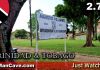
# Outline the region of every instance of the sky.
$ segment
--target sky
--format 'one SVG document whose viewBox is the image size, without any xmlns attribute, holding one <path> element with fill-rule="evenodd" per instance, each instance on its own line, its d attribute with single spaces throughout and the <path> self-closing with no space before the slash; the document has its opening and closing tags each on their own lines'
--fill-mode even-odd
<svg viewBox="0 0 100 70">
<path fill-rule="evenodd" d="M 57 6 L 59 4 L 63 4 L 63 0 L 32 0 L 32 13 L 35 13 L 36 10 L 41 9 L 42 10 L 44 14 L 50 15 L 54 15 L 55 6 Z M 13 28 L 13 32 L 14 31 L 18 29 L 24 29 L 28 31 L 29 31 L 29 29 L 27 23 L 29 20 L 29 2 L 28 1 L 30 0 L 27 0 L 23 7 L 22 8 L 17 19 Z"/>
</svg>

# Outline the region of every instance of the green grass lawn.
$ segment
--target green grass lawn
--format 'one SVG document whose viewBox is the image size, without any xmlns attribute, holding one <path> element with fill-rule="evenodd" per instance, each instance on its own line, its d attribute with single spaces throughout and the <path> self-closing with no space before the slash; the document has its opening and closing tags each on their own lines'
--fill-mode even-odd
<svg viewBox="0 0 100 70">
<path fill-rule="evenodd" d="M 85 44 L 85 40 L 67 40 L 66 43 L 67 47 L 66 50 L 70 52 L 75 52 L 79 53 L 92 55 L 96 55 L 100 56 L 100 42 L 98 41 L 93 41 L 93 44 L 97 47 L 81 47 Z M 38 41 L 39 49 L 47 50 L 60 51 L 64 51 L 64 39 L 52 39 L 48 40 L 40 40 Z M 15 48 L 16 46 L 21 47 L 29 47 L 30 49 L 30 40 L 25 40 L 27 39 L 23 40 L 25 39 L 20 40 L 22 39 L 14 39 L 13 41 L 12 39 L 12 44 Z M 33 40 L 33 48 L 35 48 L 35 40 Z"/>
</svg>

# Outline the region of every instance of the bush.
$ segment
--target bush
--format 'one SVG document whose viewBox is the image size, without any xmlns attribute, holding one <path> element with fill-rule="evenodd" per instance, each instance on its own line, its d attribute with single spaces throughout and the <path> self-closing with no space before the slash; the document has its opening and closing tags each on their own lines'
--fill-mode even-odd
<svg viewBox="0 0 100 70">
<path fill-rule="evenodd" d="M 27 31 L 23 29 L 19 29 L 21 30 L 16 30 L 15 33 L 15 38 L 24 39 L 28 38 L 27 37 Z"/>
</svg>

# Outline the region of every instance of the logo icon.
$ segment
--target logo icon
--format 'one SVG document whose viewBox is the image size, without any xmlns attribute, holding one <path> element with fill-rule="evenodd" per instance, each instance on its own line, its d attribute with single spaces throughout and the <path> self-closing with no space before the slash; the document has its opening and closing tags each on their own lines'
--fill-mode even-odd
<svg viewBox="0 0 100 70">
<path fill-rule="evenodd" d="M 0 24 L 6 21 L 8 17 L 9 11 L 9 4 L 8 0 L 0 0 Z"/>
</svg>

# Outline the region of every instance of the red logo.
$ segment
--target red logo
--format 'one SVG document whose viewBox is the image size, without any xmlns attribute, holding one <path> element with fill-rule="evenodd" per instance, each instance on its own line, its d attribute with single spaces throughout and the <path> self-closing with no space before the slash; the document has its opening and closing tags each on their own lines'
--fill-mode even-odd
<svg viewBox="0 0 100 70">
<path fill-rule="evenodd" d="M 0 23 L 2 23 L 6 21 L 8 17 L 9 11 L 9 4 L 8 0 L 0 0 Z"/>
</svg>

